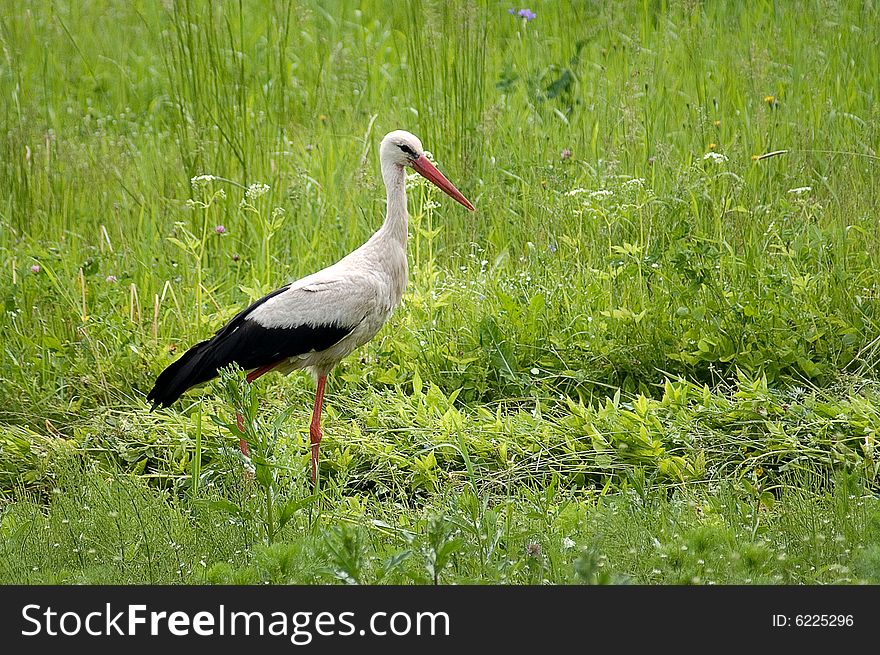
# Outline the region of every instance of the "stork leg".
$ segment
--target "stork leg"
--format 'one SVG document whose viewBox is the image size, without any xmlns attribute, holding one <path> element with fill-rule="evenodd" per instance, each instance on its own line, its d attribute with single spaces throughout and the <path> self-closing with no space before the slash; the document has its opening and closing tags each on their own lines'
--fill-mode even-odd
<svg viewBox="0 0 880 655">
<path fill-rule="evenodd" d="M 324 391 L 326 380 L 326 375 L 318 376 L 316 393 L 312 419 L 310 426 L 311 460 L 311 475 L 313 484 L 317 483 L 317 472 L 320 442 L 323 435 L 320 426 L 320 420 L 322 411 Z"/>
<path fill-rule="evenodd" d="M 240 432 L 244 434 L 244 420 L 243 416 L 240 411 L 236 411 L 236 416 L 237 426 Z M 242 436 L 239 443 L 242 454 L 247 458 L 249 457 L 247 441 Z"/>
<path fill-rule="evenodd" d="M 248 374 L 246 378 L 246 383 L 251 383 L 261 376 L 275 368 L 278 364 L 276 363 L 255 369 Z M 236 416 L 237 426 L 240 432 L 244 433 L 244 418 L 240 411 L 236 411 Z M 249 457 L 247 441 L 242 437 L 240 440 L 240 449 L 242 453 L 246 458 Z"/>
</svg>

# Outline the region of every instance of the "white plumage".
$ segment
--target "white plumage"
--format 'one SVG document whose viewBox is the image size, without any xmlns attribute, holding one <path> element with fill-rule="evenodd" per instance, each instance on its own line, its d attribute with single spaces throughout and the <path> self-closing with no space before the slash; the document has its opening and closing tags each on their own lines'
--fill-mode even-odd
<svg viewBox="0 0 880 655">
<path fill-rule="evenodd" d="M 219 369 L 234 362 L 249 371 L 248 382 L 272 370 L 284 373 L 308 367 L 317 378 L 318 384 L 311 428 L 312 452 L 312 478 L 316 479 L 318 450 L 321 437 L 320 418 L 326 376 L 339 361 L 372 338 L 383 326 L 402 299 L 408 275 L 406 249 L 408 220 L 405 185 L 405 168 L 409 166 L 473 212 L 473 206 L 426 158 L 419 138 L 399 129 L 386 135 L 380 146 L 380 160 L 387 196 L 387 212 L 383 225 L 368 241 L 335 264 L 299 280 L 257 301 L 230 321 L 210 339 L 194 346 L 162 373 L 147 398 L 156 406 L 168 406 L 188 389 L 214 377 Z M 247 454 L 247 444 L 242 440 L 242 451 Z"/>
</svg>

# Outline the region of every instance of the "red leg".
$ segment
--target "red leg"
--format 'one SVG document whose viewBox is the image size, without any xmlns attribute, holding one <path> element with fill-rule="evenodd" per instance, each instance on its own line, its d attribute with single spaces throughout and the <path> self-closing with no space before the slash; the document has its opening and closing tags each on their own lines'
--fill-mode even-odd
<svg viewBox="0 0 880 655">
<path fill-rule="evenodd" d="M 320 421 L 322 410 L 324 392 L 326 380 L 326 375 L 318 376 L 316 394 L 311 424 L 310 425 L 311 461 L 311 475 L 313 484 L 316 484 L 320 442 L 322 438 L 322 432 L 320 426 Z"/>
<path fill-rule="evenodd" d="M 276 367 L 278 363 L 272 364 L 255 369 L 248 374 L 246 378 L 247 383 L 251 383 L 258 378 Z M 247 441 L 242 437 L 240 440 L 240 450 L 245 457 L 249 457 Z M 244 420 L 242 414 L 237 411 L 236 413 L 237 425 L 238 428 L 243 434 L 244 430 Z"/>
<path fill-rule="evenodd" d="M 274 369 L 278 365 L 277 361 L 276 363 L 257 368 L 253 370 L 247 375 L 246 380 L 249 384 L 255 380 L 266 373 L 267 373 Z"/>
<path fill-rule="evenodd" d="M 246 440 L 242 436 L 240 439 L 240 449 L 242 453 L 245 457 L 249 457 L 248 450 L 248 445 Z M 237 411 L 236 414 L 237 426 L 240 432 L 244 433 L 244 419 L 241 413 Z"/>
</svg>

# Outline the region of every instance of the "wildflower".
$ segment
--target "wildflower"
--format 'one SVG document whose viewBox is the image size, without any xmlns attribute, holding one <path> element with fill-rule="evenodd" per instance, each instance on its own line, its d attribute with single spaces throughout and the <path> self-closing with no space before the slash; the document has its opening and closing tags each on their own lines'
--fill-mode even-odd
<svg viewBox="0 0 880 655">
<path fill-rule="evenodd" d="M 538 375 L 540 372 L 541 371 L 537 368 L 534 367 L 530 369 L 530 373 L 533 375 Z"/>
<path fill-rule="evenodd" d="M 575 547 L 576 545 L 575 541 L 569 537 L 565 537 L 562 542 L 562 546 L 564 550 L 569 550 Z"/>
<path fill-rule="evenodd" d="M 721 122 L 720 120 L 714 120 L 713 122 L 713 126 L 718 127 L 720 126 Z"/>
<path fill-rule="evenodd" d="M 537 558 L 541 557 L 542 553 L 542 548 L 540 543 L 532 542 L 527 545 L 526 550 L 526 554 L 530 557 Z"/>
<path fill-rule="evenodd" d="M 811 186 L 803 186 L 801 187 L 793 188 L 788 191 L 789 194 L 802 195 L 813 190 Z"/>
<path fill-rule="evenodd" d="M 405 173 L 405 186 L 407 190 L 408 190 L 416 185 L 417 181 L 420 176 L 416 173 Z"/>
<path fill-rule="evenodd" d="M 572 151 L 568 148 L 566 148 L 561 151 L 560 155 L 561 161 L 565 161 L 571 158 L 572 156 Z"/>
<path fill-rule="evenodd" d="M 511 15 L 515 15 L 516 13 L 516 9 L 514 8 L 510 8 L 509 7 L 508 12 Z"/>
<path fill-rule="evenodd" d="M 221 225 L 217 225 L 214 229 L 215 233 L 219 234 L 223 234 L 227 231 L 224 225 L 220 224 Z"/>
<path fill-rule="evenodd" d="M 216 176 L 209 174 L 201 174 L 203 175 L 198 175 L 191 178 L 191 184 L 192 188 L 197 188 L 203 186 L 212 181 L 216 179 Z"/>
<path fill-rule="evenodd" d="M 528 22 L 536 18 L 536 14 L 529 9 L 520 9 L 517 14 L 519 17 L 523 18 Z"/>
<path fill-rule="evenodd" d="M 777 99 L 772 95 L 766 95 L 763 100 L 765 104 L 772 108 L 773 107 L 778 103 Z"/>
<path fill-rule="evenodd" d="M 550 243 L 548 246 L 548 251 L 551 253 L 556 253 L 557 251 L 557 245 L 554 243 Z"/>
<path fill-rule="evenodd" d="M 594 191 L 589 194 L 591 198 L 598 199 L 606 197 L 613 195 L 613 191 L 608 189 L 600 189 L 595 191 Z"/>
<path fill-rule="evenodd" d="M 710 160 L 714 163 L 719 165 L 724 162 L 728 161 L 728 157 L 722 154 L 714 152 L 706 152 L 703 157 L 704 160 Z"/>
<path fill-rule="evenodd" d="M 713 142 L 708 145 L 708 149 L 711 151 L 715 150 L 717 148 L 717 144 Z"/>
<path fill-rule="evenodd" d="M 246 199 L 252 201 L 259 197 L 268 193 L 270 189 L 269 185 L 258 183 L 249 185 L 245 193 Z"/>
<path fill-rule="evenodd" d="M 36 264 L 33 264 L 30 269 L 32 273 L 40 273 L 41 269 L 40 265 Z"/>
<path fill-rule="evenodd" d="M 111 274 L 106 277 L 106 282 L 110 283 L 114 283 L 118 282 L 118 278 L 114 275 Z"/>
</svg>

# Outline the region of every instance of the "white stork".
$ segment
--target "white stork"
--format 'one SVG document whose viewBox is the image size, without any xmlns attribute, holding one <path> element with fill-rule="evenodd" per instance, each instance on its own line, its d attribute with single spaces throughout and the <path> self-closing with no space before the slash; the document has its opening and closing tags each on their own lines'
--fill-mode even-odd
<svg viewBox="0 0 880 655">
<path fill-rule="evenodd" d="M 372 338 L 381 328 L 401 300 L 408 276 L 407 255 L 408 219 L 405 186 L 405 168 L 410 167 L 472 212 L 474 207 L 425 156 L 420 140 L 410 133 L 398 129 L 386 135 L 380 144 L 380 163 L 387 196 L 386 218 L 380 229 L 364 244 L 333 265 L 285 286 L 256 301 L 233 318 L 211 338 L 195 345 L 160 374 L 147 398 L 156 407 L 169 406 L 190 388 L 214 378 L 222 367 L 235 363 L 248 371 L 247 381 L 251 382 L 267 372 L 276 371 L 285 374 L 297 369 L 309 369 L 316 377 L 317 387 L 310 429 L 312 482 L 316 482 L 319 447 L 322 436 L 320 422 L 326 377 L 339 361 Z M 247 456 L 247 443 L 241 440 L 241 451 Z M 243 417 L 238 413 L 239 428 L 243 429 Z"/>
</svg>

